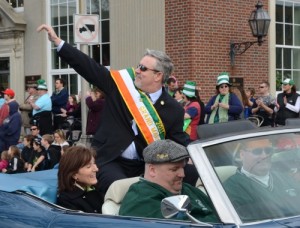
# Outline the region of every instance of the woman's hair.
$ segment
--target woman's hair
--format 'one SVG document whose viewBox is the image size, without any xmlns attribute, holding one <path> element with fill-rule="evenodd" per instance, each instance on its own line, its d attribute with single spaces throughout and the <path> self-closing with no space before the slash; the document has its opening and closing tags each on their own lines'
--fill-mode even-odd
<svg viewBox="0 0 300 228">
<path fill-rule="evenodd" d="M 249 91 L 250 91 L 251 96 L 254 97 L 255 95 L 255 89 L 251 87 L 246 89 Z"/>
<path fill-rule="evenodd" d="M 240 87 L 237 88 L 240 90 L 240 91 L 242 99 L 242 103 L 244 107 L 247 106 L 252 106 L 250 104 L 250 100 L 248 98 L 244 89 Z"/>
<path fill-rule="evenodd" d="M 182 89 L 180 86 L 179 88 L 175 89 L 172 97 L 175 98 L 175 94 L 178 92 L 181 94 L 183 94 Z"/>
<path fill-rule="evenodd" d="M 33 142 L 35 137 L 32 135 L 28 135 L 24 136 L 24 140 L 25 139 L 28 141 L 26 142 L 30 142 L 29 143 L 32 148 Z"/>
<path fill-rule="evenodd" d="M 58 134 L 61 139 L 65 141 L 66 139 L 66 137 L 64 131 L 60 129 L 57 129 L 54 133 L 54 134 Z"/>
<path fill-rule="evenodd" d="M 77 104 L 78 102 L 77 103 L 77 99 L 76 95 L 72 94 L 69 96 L 72 97 L 73 101 L 73 104 Z"/>
<path fill-rule="evenodd" d="M 244 105 L 244 103 L 241 90 L 240 88 L 233 86 L 235 87 L 231 87 L 230 92 L 231 90 L 231 93 L 235 94 L 237 96 L 241 103 L 244 108 L 245 103 Z"/>
<path fill-rule="evenodd" d="M 90 162 L 93 157 L 95 158 L 95 151 L 91 149 L 81 146 L 72 146 L 65 151 L 61 158 L 60 163 L 59 161 L 58 182 L 58 189 L 59 193 L 66 191 L 73 191 L 74 189 L 74 185 L 75 181 L 74 176 L 79 170 L 81 168 L 90 163 Z"/>
<path fill-rule="evenodd" d="M 1 154 L 1 160 L 9 160 L 9 155 L 7 150 L 4 150 Z"/>
<path fill-rule="evenodd" d="M 13 145 L 9 147 L 9 148 L 11 152 L 10 157 L 13 158 L 11 157 L 16 157 L 20 158 L 21 157 L 21 153 L 18 147 Z"/>
<path fill-rule="evenodd" d="M 296 86 L 294 84 L 291 88 L 291 92 L 294 93 L 298 92 L 297 91 Z"/>
<path fill-rule="evenodd" d="M 90 90 L 95 93 L 99 93 L 100 94 L 100 98 L 102 99 L 105 98 L 105 93 L 97 87 L 95 86 Z"/>
<path fill-rule="evenodd" d="M 67 151 L 70 147 L 69 145 L 63 145 L 61 148 L 61 152 L 63 153 Z"/>
</svg>

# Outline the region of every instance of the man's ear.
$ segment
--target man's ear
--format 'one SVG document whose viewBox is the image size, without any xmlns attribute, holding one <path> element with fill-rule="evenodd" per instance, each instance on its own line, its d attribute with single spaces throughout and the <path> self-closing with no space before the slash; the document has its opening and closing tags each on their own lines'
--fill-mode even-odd
<svg viewBox="0 0 300 228">
<path fill-rule="evenodd" d="M 160 82 L 161 84 L 161 81 L 163 85 L 164 84 L 163 79 L 163 73 L 161 72 L 157 72 L 155 75 L 155 80 L 156 82 Z"/>
<path fill-rule="evenodd" d="M 152 177 L 155 177 L 156 175 L 156 165 L 154 164 L 148 164 L 149 171 L 149 175 Z"/>
</svg>

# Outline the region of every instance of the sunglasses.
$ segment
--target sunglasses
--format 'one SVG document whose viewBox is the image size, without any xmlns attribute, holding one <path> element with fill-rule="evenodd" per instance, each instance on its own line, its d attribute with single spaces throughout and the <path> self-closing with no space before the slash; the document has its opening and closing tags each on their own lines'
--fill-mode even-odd
<svg viewBox="0 0 300 228">
<path fill-rule="evenodd" d="M 259 86 L 259 88 L 265 88 L 265 86 Z"/>
<path fill-rule="evenodd" d="M 228 85 L 222 85 L 224 86 L 220 86 L 219 88 L 223 89 L 224 88 L 228 88 Z"/>
<path fill-rule="evenodd" d="M 137 67 L 137 69 L 141 69 L 139 70 L 143 72 L 150 70 L 150 71 L 159 72 L 158 70 L 148 68 L 145 66 L 141 64 L 140 63 Z"/>
<path fill-rule="evenodd" d="M 37 128 L 32 128 L 29 130 L 33 131 L 38 129 Z"/>
<path fill-rule="evenodd" d="M 262 148 L 257 148 L 249 151 L 254 155 L 262 155 L 263 151 L 266 155 L 271 155 L 274 151 L 272 147 L 266 147 Z"/>
</svg>

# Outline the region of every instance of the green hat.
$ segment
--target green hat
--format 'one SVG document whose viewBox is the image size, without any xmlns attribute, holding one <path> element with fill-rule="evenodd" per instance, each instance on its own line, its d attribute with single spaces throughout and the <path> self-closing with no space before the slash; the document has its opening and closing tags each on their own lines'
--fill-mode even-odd
<svg viewBox="0 0 300 228">
<path fill-rule="evenodd" d="M 295 84 L 293 80 L 288 78 L 286 79 L 280 83 L 286 85 L 288 85 L 286 84 L 293 85 Z"/>
<path fill-rule="evenodd" d="M 192 81 L 186 81 L 186 83 L 184 85 L 182 93 L 188 97 L 196 97 L 195 90 L 196 92 L 196 83 Z"/>
<path fill-rule="evenodd" d="M 38 87 L 37 85 L 37 90 L 48 90 L 47 87 L 47 85 L 45 81 L 46 80 L 40 79 L 37 81 Z"/>
<path fill-rule="evenodd" d="M 189 158 L 189 155 L 187 149 L 183 146 L 171 140 L 167 139 L 165 140 L 157 140 L 148 145 L 143 151 L 143 155 L 145 163 L 152 164 L 165 163 L 169 163 L 176 162 Z"/>
<path fill-rule="evenodd" d="M 228 72 L 223 72 L 221 73 L 220 73 L 217 79 L 217 86 L 221 85 L 222 84 L 226 84 L 231 85 L 229 82 L 229 76 Z"/>
</svg>

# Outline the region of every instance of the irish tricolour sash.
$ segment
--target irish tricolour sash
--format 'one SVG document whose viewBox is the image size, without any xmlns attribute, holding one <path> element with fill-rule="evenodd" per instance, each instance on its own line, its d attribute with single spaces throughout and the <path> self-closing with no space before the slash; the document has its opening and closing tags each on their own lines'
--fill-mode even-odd
<svg viewBox="0 0 300 228">
<path fill-rule="evenodd" d="M 136 123 L 147 142 L 149 144 L 154 141 L 165 138 L 165 131 L 164 126 L 156 110 L 146 94 L 135 87 L 134 82 L 135 76 L 135 72 L 133 68 L 129 68 L 118 71 L 110 70 L 113 79 L 115 82 L 124 100 Z"/>
</svg>

